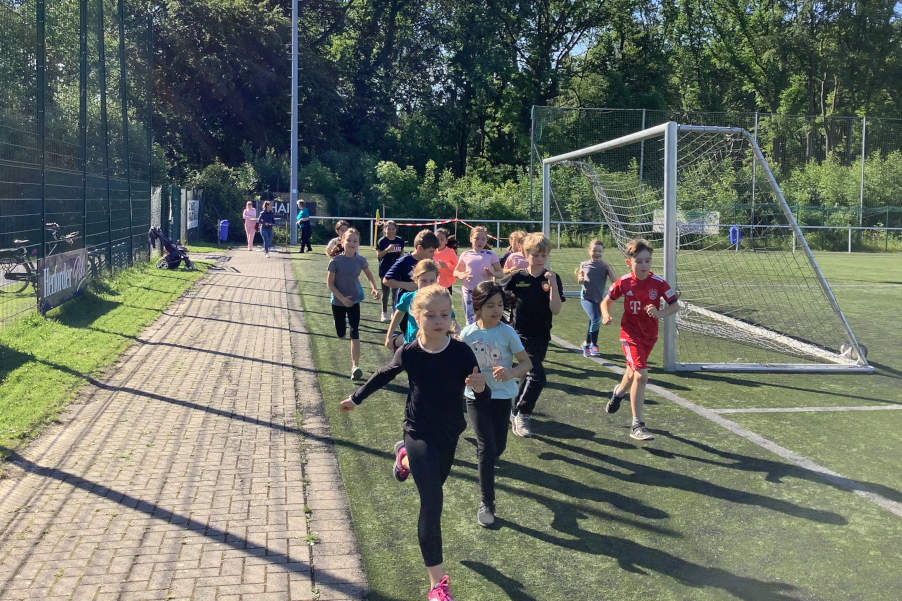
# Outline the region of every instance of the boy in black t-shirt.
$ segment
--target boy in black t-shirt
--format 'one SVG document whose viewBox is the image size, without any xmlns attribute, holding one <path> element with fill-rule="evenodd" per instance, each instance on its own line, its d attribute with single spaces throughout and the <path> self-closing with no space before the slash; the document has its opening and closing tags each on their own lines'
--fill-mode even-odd
<svg viewBox="0 0 902 601">
<path fill-rule="evenodd" d="M 560 313 L 564 301 L 562 284 L 558 275 L 546 269 L 551 247 L 550 241 L 541 233 L 531 233 L 524 239 L 523 248 L 528 264 L 527 269 L 515 272 L 503 287 L 516 295 L 517 301 L 512 313 L 512 325 L 517 332 L 532 363 L 532 367 L 520 381 L 518 396 L 514 399 L 511 414 L 511 425 L 513 433 L 518 436 L 527 437 L 531 435 L 531 415 L 546 381 L 543 363 L 550 339 L 552 316 Z"/>
</svg>

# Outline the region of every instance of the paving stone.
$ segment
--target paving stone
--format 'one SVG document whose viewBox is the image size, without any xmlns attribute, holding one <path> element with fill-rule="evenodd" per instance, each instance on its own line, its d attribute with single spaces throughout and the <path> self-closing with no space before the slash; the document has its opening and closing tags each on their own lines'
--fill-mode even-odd
<svg viewBox="0 0 902 601">
<path fill-rule="evenodd" d="M 7 548 L 0 553 L 0 577 L 4 601 L 21 599 L 102 600 L 313 600 L 312 582 L 318 582 L 317 557 L 322 564 L 321 601 L 365 600 L 366 583 L 349 518 L 348 506 L 313 366 L 310 342 L 294 286 L 291 262 L 298 255 L 251 253 L 233 250 L 147 328 L 108 371 L 82 390 L 58 422 L 20 453 L 0 481 L 0 530 L 6 533 Z M 320 541 L 313 549 L 302 543 L 308 532 L 304 510 L 312 507 Z M 294 419 L 299 410 L 307 420 L 300 428 Z"/>
</svg>

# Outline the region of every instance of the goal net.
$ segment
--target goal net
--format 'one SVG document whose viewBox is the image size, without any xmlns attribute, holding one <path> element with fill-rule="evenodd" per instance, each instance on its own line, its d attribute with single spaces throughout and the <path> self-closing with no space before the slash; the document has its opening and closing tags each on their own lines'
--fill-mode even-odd
<svg viewBox="0 0 902 601">
<path fill-rule="evenodd" d="M 811 251 L 761 151 L 750 134 L 741 128 L 678 125 L 672 121 L 603 143 L 543 159 L 543 227 L 548 233 L 552 211 L 594 203 L 621 255 L 630 238 L 645 238 L 654 247 L 653 268 L 680 291 L 680 312 L 664 321 L 661 336 L 665 368 L 675 370 L 771 371 L 872 371 Z M 612 248 L 606 258 L 616 266 L 615 252 Z"/>
</svg>

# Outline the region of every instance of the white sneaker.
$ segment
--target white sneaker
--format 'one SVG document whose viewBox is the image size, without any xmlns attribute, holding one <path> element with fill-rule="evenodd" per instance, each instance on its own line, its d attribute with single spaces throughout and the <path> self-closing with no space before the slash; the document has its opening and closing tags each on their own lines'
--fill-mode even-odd
<svg viewBox="0 0 902 601">
<path fill-rule="evenodd" d="M 380 321 L 383 322 L 387 322 L 388 320 L 388 318 L 386 312 L 382 311 L 381 314 Z"/>
</svg>

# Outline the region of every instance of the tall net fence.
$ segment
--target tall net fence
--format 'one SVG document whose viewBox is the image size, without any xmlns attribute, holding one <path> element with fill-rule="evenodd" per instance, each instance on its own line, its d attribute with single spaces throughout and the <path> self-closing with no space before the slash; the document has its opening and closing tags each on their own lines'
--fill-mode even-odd
<svg viewBox="0 0 902 601">
<path fill-rule="evenodd" d="M 35 307 L 39 259 L 84 248 L 87 276 L 92 277 L 131 265 L 136 259 L 147 260 L 149 250 L 147 236 L 150 219 L 150 132 L 151 34 L 148 2 L 139 0 L 0 0 L 0 323 Z"/>
<path fill-rule="evenodd" d="M 541 213 L 541 160 L 670 121 L 688 125 L 738 127 L 747 130 L 762 150 L 812 248 L 819 250 L 847 250 L 847 232 L 836 228 L 853 228 L 852 248 L 856 250 L 900 250 L 902 244 L 902 120 L 864 117 L 813 117 L 758 113 L 711 113 L 688 111 L 661 111 L 638 109 L 604 109 L 533 107 L 531 158 L 531 197 L 534 214 Z M 584 231 L 598 230 L 598 214 L 595 202 L 553 205 L 553 220 L 590 222 L 583 226 L 571 225 L 567 231 L 574 240 L 585 237 Z M 764 199 L 756 198 L 757 190 L 764 189 L 761 172 L 751 173 L 755 188 L 748 198 L 763 210 Z M 647 164 L 644 145 L 635 147 L 634 157 L 640 177 Z"/>
</svg>

